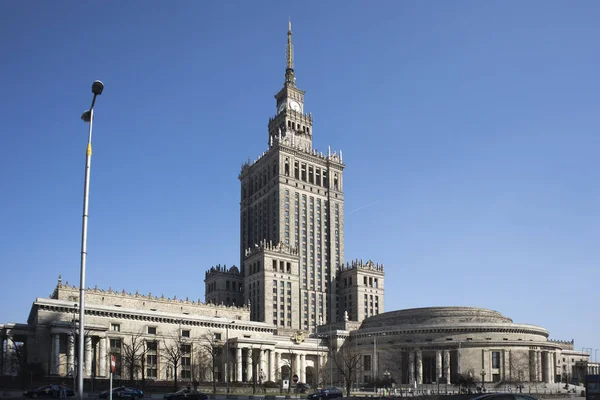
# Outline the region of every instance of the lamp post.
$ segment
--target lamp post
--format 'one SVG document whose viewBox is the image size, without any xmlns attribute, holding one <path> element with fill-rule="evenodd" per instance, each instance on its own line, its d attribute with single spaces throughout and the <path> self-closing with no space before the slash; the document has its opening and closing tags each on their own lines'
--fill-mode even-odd
<svg viewBox="0 0 600 400">
<path fill-rule="evenodd" d="M 391 374 L 390 372 L 386 370 L 383 374 L 385 385 L 386 390 L 390 385 L 390 380 Z"/>
<path fill-rule="evenodd" d="M 232 321 L 226 324 L 226 366 L 225 371 L 226 389 L 226 393 L 229 393 L 229 353 L 228 334 L 229 326 L 235 323 L 235 321 Z M 242 360 L 238 360 L 239 363 Z"/>
<path fill-rule="evenodd" d="M 79 399 L 83 400 L 83 377 L 84 355 L 84 334 L 85 286 L 86 259 L 87 253 L 87 233 L 88 211 L 89 183 L 92 148 L 91 142 L 92 136 L 92 129 L 94 113 L 94 107 L 97 96 L 102 94 L 104 86 L 102 82 L 98 80 L 93 82 L 92 87 L 93 99 L 90 109 L 86 111 L 81 115 L 81 119 L 85 122 L 89 123 L 88 142 L 86 152 L 86 160 L 84 184 L 83 214 L 82 221 L 81 265 L 80 266 L 80 285 L 79 318 L 79 333 L 78 352 L 79 360 L 77 366 L 77 376 L 78 384 L 77 391 Z"/>
<path fill-rule="evenodd" d="M 485 378 L 486 372 L 483 368 L 481 371 L 482 385 L 482 391 L 485 391 Z"/>
<path fill-rule="evenodd" d="M 374 340 L 373 345 L 373 354 L 372 369 L 373 381 L 374 393 L 376 393 L 376 390 L 377 370 L 376 366 L 377 348 L 376 342 L 377 338 L 375 334 L 372 334 L 368 336 L 370 337 L 372 336 Z"/>
<path fill-rule="evenodd" d="M 77 330 L 76 327 L 76 313 L 78 308 L 78 304 L 76 302 L 73 306 L 72 324 L 73 346 L 72 351 L 74 352 L 75 343 Z M 71 372 L 73 379 L 73 389 L 75 392 L 76 388 L 76 377 L 75 364 L 77 363 L 76 359 L 75 354 L 73 354 L 73 363 L 71 366 Z"/>
</svg>

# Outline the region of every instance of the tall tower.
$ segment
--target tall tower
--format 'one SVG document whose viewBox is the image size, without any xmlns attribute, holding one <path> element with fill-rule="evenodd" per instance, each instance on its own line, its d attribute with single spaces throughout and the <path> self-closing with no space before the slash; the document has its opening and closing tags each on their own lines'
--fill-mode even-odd
<svg viewBox="0 0 600 400">
<path fill-rule="evenodd" d="M 254 161 L 243 164 L 239 177 L 241 184 L 240 223 L 240 258 L 241 272 L 244 277 L 244 296 L 250 307 L 252 319 L 272 323 L 281 328 L 312 330 L 318 324 L 336 321 L 339 317 L 336 278 L 338 267 L 344 264 L 344 207 L 342 154 L 329 151 L 325 154 L 316 151 L 312 144 L 313 126 L 312 115 L 304 110 L 304 92 L 296 87 L 291 22 L 288 26 L 285 79 L 283 87 L 275 96 L 275 116 L 268 120 L 268 149 Z"/>
</svg>

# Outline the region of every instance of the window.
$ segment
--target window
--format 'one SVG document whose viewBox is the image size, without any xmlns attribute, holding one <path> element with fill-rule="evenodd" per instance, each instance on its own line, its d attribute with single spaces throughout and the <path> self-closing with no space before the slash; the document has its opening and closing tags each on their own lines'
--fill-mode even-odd
<svg viewBox="0 0 600 400">
<path fill-rule="evenodd" d="M 157 328 L 155 327 L 148 327 L 147 331 L 148 333 L 148 334 L 152 335 L 156 335 L 157 333 Z"/>
<path fill-rule="evenodd" d="M 146 351 L 146 376 L 149 378 L 157 378 L 158 365 L 158 357 L 157 353 L 158 347 L 156 341 L 148 341 L 146 344 L 147 353 Z"/>
<path fill-rule="evenodd" d="M 182 330 L 181 332 L 181 336 L 184 337 L 185 337 L 189 338 L 190 336 L 190 330 Z"/>
<path fill-rule="evenodd" d="M 111 324 L 111 330 L 113 331 L 120 332 L 120 324 Z"/>
<path fill-rule="evenodd" d="M 364 355 L 363 358 L 364 371 L 371 371 L 371 356 L 369 355 Z"/>
<path fill-rule="evenodd" d="M 157 378 L 157 355 L 155 354 L 147 354 L 146 357 L 146 376 L 149 378 Z"/>
<path fill-rule="evenodd" d="M 215 340 L 221 340 L 221 333 L 215 333 Z"/>
<path fill-rule="evenodd" d="M 500 368 L 500 352 L 495 351 L 493 352 L 492 353 L 492 368 Z"/>
<path fill-rule="evenodd" d="M 121 339 L 110 339 L 109 342 L 110 349 L 110 353 L 115 356 L 115 375 L 120 376 L 122 367 L 121 366 L 121 350 L 122 344 Z"/>
<path fill-rule="evenodd" d="M 180 378 L 183 379 L 191 379 L 191 345 L 183 344 L 185 345 L 181 345 Z"/>
</svg>

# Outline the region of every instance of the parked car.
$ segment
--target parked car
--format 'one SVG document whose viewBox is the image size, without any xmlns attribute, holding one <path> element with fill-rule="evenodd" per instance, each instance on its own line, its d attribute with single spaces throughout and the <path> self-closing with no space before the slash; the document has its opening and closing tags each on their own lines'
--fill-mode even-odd
<svg viewBox="0 0 600 400">
<path fill-rule="evenodd" d="M 321 400 L 341 398 L 343 397 L 343 395 L 340 389 L 336 388 L 325 388 L 317 391 L 308 395 L 306 399 L 315 400 Z"/>
<path fill-rule="evenodd" d="M 312 387 L 309 384 L 301 382 L 298 382 L 296 385 L 297 392 L 304 393 Z"/>
<path fill-rule="evenodd" d="M 207 395 L 196 390 L 191 388 L 185 388 L 173 393 L 167 393 L 162 397 L 166 400 L 207 400 L 208 396 Z"/>
<path fill-rule="evenodd" d="M 537 400 L 537 398 L 533 396 L 519 393 L 488 393 L 473 397 L 471 400 Z"/>
<path fill-rule="evenodd" d="M 112 397 L 114 398 L 125 399 L 123 398 L 135 400 L 140 399 L 144 396 L 142 391 L 138 389 L 122 386 L 112 389 Z M 105 391 L 100 393 L 99 397 L 103 399 L 109 398 L 109 391 Z"/>
<path fill-rule="evenodd" d="M 39 397 L 53 397 L 60 398 L 60 386 L 55 384 L 53 385 L 48 385 L 42 386 L 38 388 L 26 391 L 22 395 L 26 397 L 35 399 Z M 68 397 L 74 396 L 75 394 L 73 390 L 67 387 L 66 388 L 66 393 Z"/>
</svg>

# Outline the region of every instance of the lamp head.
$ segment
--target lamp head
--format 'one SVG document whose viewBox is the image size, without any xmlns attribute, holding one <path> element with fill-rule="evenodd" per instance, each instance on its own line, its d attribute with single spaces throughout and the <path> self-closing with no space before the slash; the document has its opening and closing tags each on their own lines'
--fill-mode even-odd
<svg viewBox="0 0 600 400">
<path fill-rule="evenodd" d="M 87 110 L 82 113 L 81 118 L 84 122 L 90 122 L 91 118 L 91 111 L 89 110 Z"/>
<path fill-rule="evenodd" d="M 92 91 L 94 95 L 101 95 L 103 91 L 104 87 L 104 85 L 101 81 L 97 80 L 93 82 L 92 87 Z"/>
</svg>

